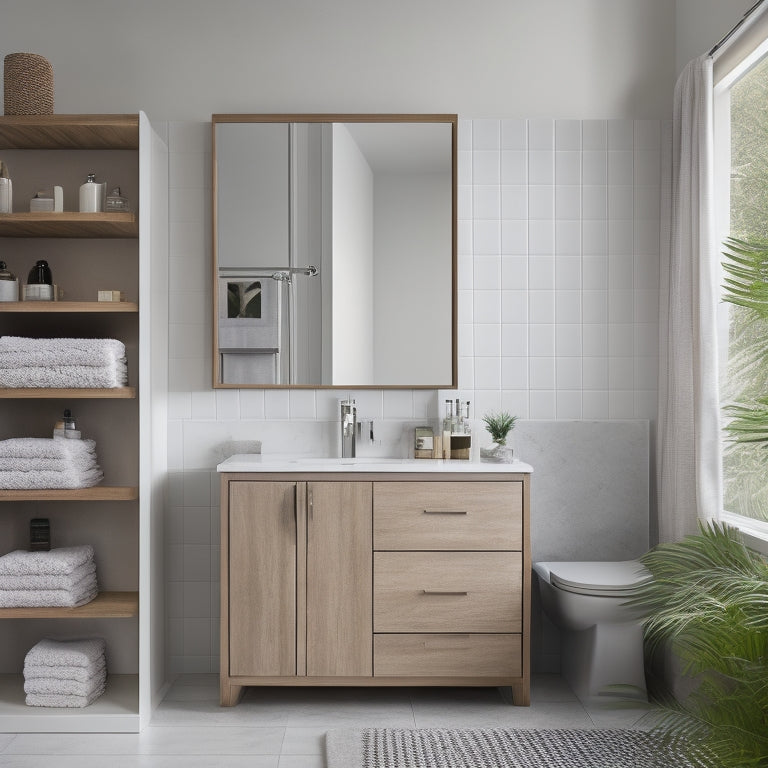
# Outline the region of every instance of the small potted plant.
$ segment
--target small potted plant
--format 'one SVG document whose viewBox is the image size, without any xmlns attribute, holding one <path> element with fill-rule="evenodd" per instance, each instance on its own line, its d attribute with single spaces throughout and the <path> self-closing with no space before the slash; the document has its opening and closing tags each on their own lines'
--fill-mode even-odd
<svg viewBox="0 0 768 768">
<path fill-rule="evenodd" d="M 512 416 L 508 412 L 503 411 L 499 413 L 488 413 L 483 416 L 483 421 L 494 443 L 491 448 L 480 448 L 481 460 L 490 462 L 509 463 L 513 461 L 513 449 L 506 444 L 508 434 L 514 427 L 518 416 Z"/>
</svg>

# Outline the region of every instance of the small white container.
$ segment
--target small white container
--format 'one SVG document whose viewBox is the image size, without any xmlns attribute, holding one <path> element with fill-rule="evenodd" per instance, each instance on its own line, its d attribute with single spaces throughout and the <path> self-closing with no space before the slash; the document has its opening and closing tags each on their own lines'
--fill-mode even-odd
<svg viewBox="0 0 768 768">
<path fill-rule="evenodd" d="M 16 302 L 19 298 L 19 287 L 18 279 L 9 271 L 6 268 L 5 262 L 0 261 L 0 301 L 5 302 Z"/>
<path fill-rule="evenodd" d="M 0 213 L 12 213 L 13 209 L 12 196 L 12 182 L 10 178 L 4 178 L 0 177 Z"/>
<path fill-rule="evenodd" d="M 86 181 L 79 189 L 79 208 L 80 212 L 102 212 L 104 209 L 104 200 L 106 193 L 106 183 L 97 183 L 95 180 L 95 174 L 89 174 Z"/>
</svg>

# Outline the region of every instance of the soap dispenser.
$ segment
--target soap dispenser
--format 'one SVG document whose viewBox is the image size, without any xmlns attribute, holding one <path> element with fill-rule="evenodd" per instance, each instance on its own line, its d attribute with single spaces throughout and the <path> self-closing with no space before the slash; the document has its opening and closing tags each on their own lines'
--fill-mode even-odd
<svg viewBox="0 0 768 768">
<path fill-rule="evenodd" d="M 88 174 L 86 182 L 79 187 L 79 208 L 80 212 L 102 212 L 104 209 L 104 200 L 106 188 L 106 183 L 97 183 L 95 179 L 95 173 Z"/>
</svg>

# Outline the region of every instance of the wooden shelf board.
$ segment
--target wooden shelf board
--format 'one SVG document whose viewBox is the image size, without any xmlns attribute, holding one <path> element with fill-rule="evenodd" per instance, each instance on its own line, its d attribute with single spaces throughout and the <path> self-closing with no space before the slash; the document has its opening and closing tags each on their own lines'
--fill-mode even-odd
<svg viewBox="0 0 768 768">
<path fill-rule="evenodd" d="M 7 116 L 0 117 L 0 149 L 119 149 L 134 150 L 139 148 L 139 120 L 137 114 L 113 114 L 107 115 L 90 114 L 86 115 L 53 115 Z"/>
<path fill-rule="evenodd" d="M 0 312 L 21 313 L 138 313 L 138 304 L 134 302 L 62 301 L 12 301 L 10 302 L 0 302 Z"/>
<path fill-rule="evenodd" d="M 133 486 L 95 486 L 90 488 L 74 489 L 40 489 L 30 490 L 0 489 L 0 501 L 130 501 L 138 498 L 138 488 Z"/>
<path fill-rule="evenodd" d="M 90 388 L 0 388 L 0 399 L 58 399 L 62 398 L 71 399 L 136 399 L 136 387 L 119 387 L 102 389 Z"/>
<path fill-rule="evenodd" d="M 76 607 L 34 607 L 0 608 L 0 619 L 60 619 L 131 618 L 138 615 L 139 596 L 137 592 L 100 592 L 95 599 L 84 605 Z"/>
<path fill-rule="evenodd" d="M 138 222 L 134 213 L 122 212 L 83 213 L 77 212 L 16 212 L 0 214 L 0 237 L 46 237 L 69 238 L 138 238 Z"/>
<path fill-rule="evenodd" d="M 105 693 L 86 708 L 60 708 L 30 707 L 25 704 L 24 679 L 22 674 L 2 674 L 0 678 L 0 733 L 42 733 L 139 732 L 138 675 L 118 675 L 108 674 Z"/>
</svg>

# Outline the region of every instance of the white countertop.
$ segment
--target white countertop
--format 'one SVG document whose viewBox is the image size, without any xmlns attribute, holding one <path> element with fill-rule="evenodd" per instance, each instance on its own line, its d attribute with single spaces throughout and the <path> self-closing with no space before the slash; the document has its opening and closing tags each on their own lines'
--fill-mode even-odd
<svg viewBox="0 0 768 768">
<path fill-rule="evenodd" d="M 376 458 L 370 457 L 350 459 L 279 455 L 235 454 L 216 466 L 218 472 L 244 473 L 249 472 L 259 473 L 280 472 L 311 473 L 321 472 L 332 473 L 511 473 L 532 473 L 534 468 L 522 462 L 504 463 L 479 462 L 464 460 L 406 459 Z"/>
</svg>

